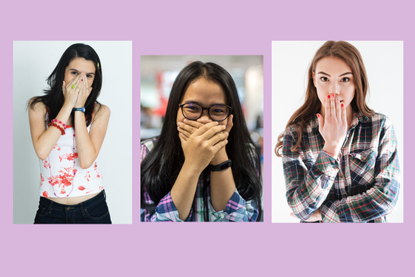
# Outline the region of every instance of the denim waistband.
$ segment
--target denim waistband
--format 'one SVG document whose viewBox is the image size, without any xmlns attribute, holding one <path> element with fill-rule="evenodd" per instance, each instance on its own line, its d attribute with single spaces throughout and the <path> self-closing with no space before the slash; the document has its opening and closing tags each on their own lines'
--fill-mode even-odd
<svg viewBox="0 0 415 277">
<path fill-rule="evenodd" d="M 102 201 L 106 199 L 106 195 L 104 190 L 102 190 L 102 191 L 92 198 L 78 204 L 74 205 L 66 205 L 55 202 L 44 197 L 40 197 L 40 205 L 51 210 L 52 206 L 54 210 L 81 211 L 82 213 L 85 209 L 94 206 L 98 204 Z"/>
</svg>

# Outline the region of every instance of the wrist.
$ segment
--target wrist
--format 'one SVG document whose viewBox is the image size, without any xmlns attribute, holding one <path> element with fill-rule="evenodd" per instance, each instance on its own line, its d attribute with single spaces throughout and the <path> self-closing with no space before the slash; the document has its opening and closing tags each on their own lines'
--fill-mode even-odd
<svg viewBox="0 0 415 277">
<path fill-rule="evenodd" d="M 203 166 L 200 166 L 195 163 L 191 162 L 187 162 L 186 159 L 182 167 L 182 169 L 186 172 L 190 172 L 194 175 L 196 176 L 200 176 L 200 175 L 204 169 Z"/>
<path fill-rule="evenodd" d="M 225 150 L 225 148 L 224 148 L 217 152 L 217 153 L 211 161 L 210 164 L 211 165 L 215 166 L 228 160 L 229 160 L 229 158 Z"/>
<path fill-rule="evenodd" d="M 62 105 L 62 110 L 68 111 L 72 111 L 72 110 L 74 106 L 75 105 L 65 102 L 64 103 L 63 107 Z"/>
<path fill-rule="evenodd" d="M 332 157 L 336 159 L 338 158 L 341 148 L 342 147 L 334 146 L 325 145 L 322 150 Z"/>
</svg>

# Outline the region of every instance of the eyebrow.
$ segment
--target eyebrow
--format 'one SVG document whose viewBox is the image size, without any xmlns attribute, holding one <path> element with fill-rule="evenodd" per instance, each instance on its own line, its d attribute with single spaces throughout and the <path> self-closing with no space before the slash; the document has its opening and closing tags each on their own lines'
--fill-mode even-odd
<svg viewBox="0 0 415 277">
<path fill-rule="evenodd" d="M 73 68 L 71 69 L 70 70 L 78 72 L 81 72 L 78 70 Z M 90 73 L 86 73 L 84 74 L 94 75 L 96 74 L 91 72 Z"/>
<path fill-rule="evenodd" d="M 196 101 L 189 100 L 187 101 L 186 101 L 182 104 L 187 104 L 192 103 L 200 105 L 202 107 L 206 107 L 200 103 Z M 224 103 L 214 103 L 208 106 L 219 105 L 227 105 Z"/>
<path fill-rule="evenodd" d="M 349 74 L 353 75 L 352 72 L 348 72 L 344 73 L 338 76 L 340 77 L 345 75 L 349 75 Z M 330 77 L 332 77 L 330 75 L 322 71 L 321 71 L 316 74 L 321 74 L 326 75 Z"/>
</svg>

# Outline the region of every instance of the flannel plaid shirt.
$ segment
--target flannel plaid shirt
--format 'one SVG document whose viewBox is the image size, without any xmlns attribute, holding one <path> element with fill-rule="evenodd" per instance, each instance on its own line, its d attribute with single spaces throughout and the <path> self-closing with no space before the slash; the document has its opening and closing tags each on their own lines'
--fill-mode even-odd
<svg viewBox="0 0 415 277">
<path fill-rule="evenodd" d="M 287 201 L 296 216 L 302 220 L 308 219 L 310 215 L 320 208 L 322 216 L 322 222 L 386 222 L 386 215 L 393 211 L 397 203 L 400 186 L 400 174 L 397 150 L 397 142 L 392 122 L 385 116 L 379 113 L 369 118 L 355 112 L 351 125 L 344 142 L 338 160 L 332 157 L 323 151 L 324 141 L 318 130 L 318 121 L 316 116 L 311 120 L 302 134 L 302 142 L 297 152 L 292 152 L 291 148 L 296 142 L 297 136 L 296 126 L 292 125 L 286 130 L 283 140 L 283 165 L 286 182 L 286 192 Z"/>
<path fill-rule="evenodd" d="M 225 210 L 219 211 L 215 211 L 211 203 L 210 190 L 210 185 L 207 189 L 208 211 L 209 221 L 235 222 L 240 221 L 256 221 L 258 214 L 258 209 L 256 201 L 253 199 L 246 202 L 240 195 L 236 189 L 228 202 Z M 151 212 L 145 209 L 141 209 L 141 222 L 151 222 L 161 221 L 182 222 L 180 218 L 176 207 L 169 193 L 160 200 L 154 212 Z M 200 177 L 199 178 L 195 194 L 194 202 L 189 215 L 186 221 L 203 222 L 205 217 L 203 216 L 205 209 L 203 195 L 204 179 Z M 147 140 L 141 143 L 141 162 L 151 150 L 156 140 L 154 137 L 153 139 Z M 146 204 L 154 204 L 146 190 L 143 191 Z M 207 179 L 209 181 L 209 175 Z"/>
</svg>

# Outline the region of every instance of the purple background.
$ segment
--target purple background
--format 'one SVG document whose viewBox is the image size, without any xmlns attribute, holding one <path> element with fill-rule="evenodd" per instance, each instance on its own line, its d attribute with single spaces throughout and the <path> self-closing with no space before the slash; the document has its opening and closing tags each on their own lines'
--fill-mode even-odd
<svg viewBox="0 0 415 277">
<path fill-rule="evenodd" d="M 158 276 L 161 272 L 174 276 L 185 275 L 210 276 L 216 272 L 219 276 L 234 275 L 298 275 L 377 276 L 408 276 L 412 271 L 414 236 L 414 214 L 415 204 L 406 197 L 404 223 L 377 225 L 351 224 L 347 225 L 271 224 L 271 157 L 273 150 L 271 143 L 271 108 L 271 97 L 279 97 L 271 94 L 271 40 L 404 40 L 404 48 L 405 146 L 405 181 L 410 179 L 410 168 L 415 165 L 410 159 L 415 150 L 410 139 L 413 134 L 410 111 L 415 99 L 414 64 L 415 37 L 413 30 L 415 23 L 414 9 L 409 1 L 290 1 L 257 1 L 158 1 L 130 4 L 124 1 L 70 1 L 66 2 L 48 1 L 19 1 L 2 3 L 0 69 L 2 94 L 1 123 L 3 195 L 0 205 L 3 211 L 1 227 L 1 273 L 5 276 L 40 276 L 42 271 L 61 276 L 81 275 L 102 276 L 129 276 L 144 273 Z M 13 40 L 131 40 L 133 44 L 133 155 L 133 224 L 108 226 L 49 226 L 13 225 L 12 207 L 13 179 L 13 123 L 10 119 L 13 97 L 12 54 Z M 151 224 L 139 223 L 139 122 L 140 55 L 264 55 L 264 117 L 265 133 L 264 200 L 265 222 L 253 224 Z M 404 191 L 406 196 L 414 194 L 414 190 L 408 181 Z M 382 67 L 382 56 L 378 64 Z"/>
</svg>

